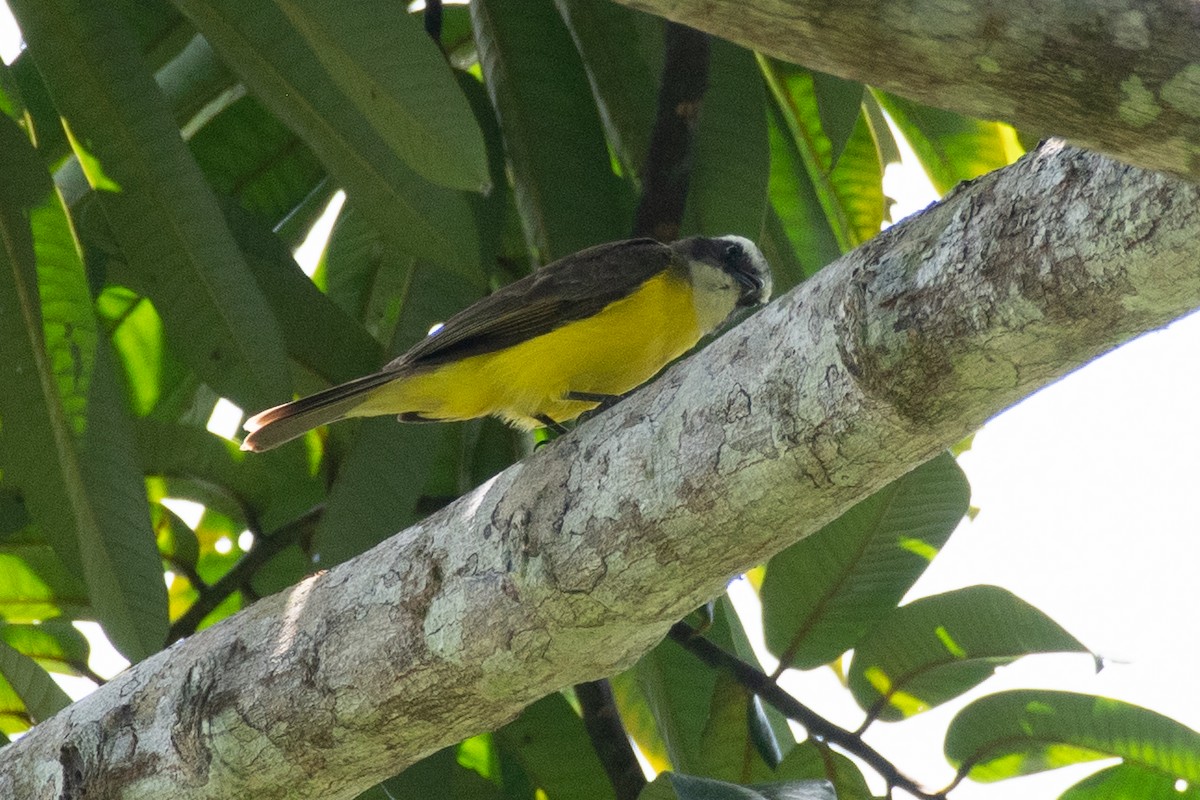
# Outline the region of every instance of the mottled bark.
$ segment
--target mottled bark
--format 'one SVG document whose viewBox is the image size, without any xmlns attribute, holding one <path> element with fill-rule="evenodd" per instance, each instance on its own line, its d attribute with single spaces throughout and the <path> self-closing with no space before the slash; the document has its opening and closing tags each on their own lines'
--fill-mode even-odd
<svg viewBox="0 0 1200 800">
<path fill-rule="evenodd" d="M 837 0 L 706 0 L 616 0 L 628 5 L 720 36 L 772 56 L 888 90 L 923 103 L 977 117 L 1007 121 L 1033 134 L 1061 136 L 1129 163 L 1195 179 L 1200 177 L 1200 6 L 1190 0 L 1110 0 L 1086 4 L 1069 0 Z"/>
<path fill-rule="evenodd" d="M 188 638 L 126 672 L 0 752 L 0 797 L 179 798 L 347 798 L 436 749 L 510 720 L 526 704 L 559 687 L 611 674 L 655 644 L 679 616 L 722 591 L 729 577 L 769 557 L 976 428 L 998 411 L 1112 347 L 1200 305 L 1200 189 L 1074 149 L 1050 146 L 1003 170 L 961 187 L 950 198 L 844 258 L 635 395 L 379 547 Z"/>
</svg>

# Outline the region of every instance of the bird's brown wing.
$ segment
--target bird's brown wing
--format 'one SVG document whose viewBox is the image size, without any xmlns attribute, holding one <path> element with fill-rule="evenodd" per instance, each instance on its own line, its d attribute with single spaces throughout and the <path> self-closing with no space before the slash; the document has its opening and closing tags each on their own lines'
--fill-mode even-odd
<svg viewBox="0 0 1200 800">
<path fill-rule="evenodd" d="M 424 339 L 383 369 L 383 373 L 435 365 L 479 354 L 497 351 L 546 333 L 567 323 L 592 316 L 611 303 L 630 294 L 645 281 L 667 268 L 677 256 L 670 247 L 650 239 L 636 239 L 595 246 L 559 260 L 495 292 L 448 319 L 438 331 Z"/>
</svg>

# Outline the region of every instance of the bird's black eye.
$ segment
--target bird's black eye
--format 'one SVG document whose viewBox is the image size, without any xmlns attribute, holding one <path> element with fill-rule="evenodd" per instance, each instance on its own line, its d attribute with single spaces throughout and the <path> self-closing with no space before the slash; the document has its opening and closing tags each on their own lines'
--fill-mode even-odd
<svg viewBox="0 0 1200 800">
<path fill-rule="evenodd" d="M 744 255 L 744 250 L 741 244 L 736 242 L 727 244 L 723 252 L 723 260 L 728 263 L 740 260 Z"/>
</svg>

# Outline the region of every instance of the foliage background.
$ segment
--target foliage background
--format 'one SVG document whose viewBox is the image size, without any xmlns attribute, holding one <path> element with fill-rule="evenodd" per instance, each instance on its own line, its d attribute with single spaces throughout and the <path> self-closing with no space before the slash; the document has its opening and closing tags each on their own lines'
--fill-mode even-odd
<svg viewBox="0 0 1200 800">
<path fill-rule="evenodd" d="M 93 618 L 134 662 L 312 571 L 349 558 L 468 490 L 529 450 L 531 441 L 493 422 L 404 427 L 386 419 L 340 425 L 265 456 L 248 456 L 205 428 L 219 397 L 251 411 L 372 369 L 455 309 L 543 263 L 593 243 L 628 237 L 642 187 L 663 60 L 663 22 L 618 6 L 585 0 L 487 1 L 446 9 L 437 43 L 395 3 L 373 2 L 352 19 L 324 2 L 86 2 L 13 1 L 30 49 L 0 74 L 0 156 L 3 160 L 0 395 L 0 732 L 17 735 L 67 702 L 47 672 L 89 676 L 86 642 L 68 622 Z M 885 110 L 940 191 L 1017 158 L 1020 138 L 1009 127 L 959 117 L 713 41 L 710 83 L 694 133 L 691 180 L 680 233 L 740 233 L 761 241 L 782 292 L 878 231 L 889 215 L 881 177 L 898 152 Z M 967 512 L 967 485 L 951 456 L 940 457 L 748 576 L 762 603 L 767 645 L 786 664 L 837 676 L 868 719 L 905 720 L 956 696 L 1028 652 L 1084 650 L 1081 642 L 1007 591 L 979 586 L 897 607 Z M 795 746 L 782 717 L 752 700 L 751 691 L 667 641 L 612 684 L 629 731 L 653 766 L 741 784 L 829 777 L 843 798 L 869 796 L 860 769 L 813 739 Z M 998 779 L 1110 755 L 1124 760 L 1064 796 L 1179 796 L 1176 780 L 1198 781 L 1196 733 L 1139 708 L 1047 692 L 997 695 L 964 708 L 944 735 L 947 758 L 979 779 Z M 543 699 L 512 725 L 433 756 L 372 793 L 499 797 L 604 797 L 612 794 L 570 692 Z M 310 282 L 290 256 L 339 187 L 349 195 Z M 722 599 L 706 637 L 756 663 L 738 618 Z M 170 497 L 202 503 L 204 514 L 190 526 L 171 509 Z M 1016 739 L 999 735 L 1010 716 Z"/>
</svg>

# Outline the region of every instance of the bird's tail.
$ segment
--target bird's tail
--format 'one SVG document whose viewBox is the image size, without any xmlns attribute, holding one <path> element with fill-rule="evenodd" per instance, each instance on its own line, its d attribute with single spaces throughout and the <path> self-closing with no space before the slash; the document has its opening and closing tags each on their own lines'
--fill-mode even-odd
<svg viewBox="0 0 1200 800">
<path fill-rule="evenodd" d="M 258 452 L 271 449 L 301 436 L 313 428 L 343 419 L 362 403 L 365 395 L 382 385 L 398 378 L 394 372 L 378 372 L 338 385 L 301 399 L 265 410 L 249 418 L 243 426 L 248 433 L 240 449 Z"/>
</svg>

